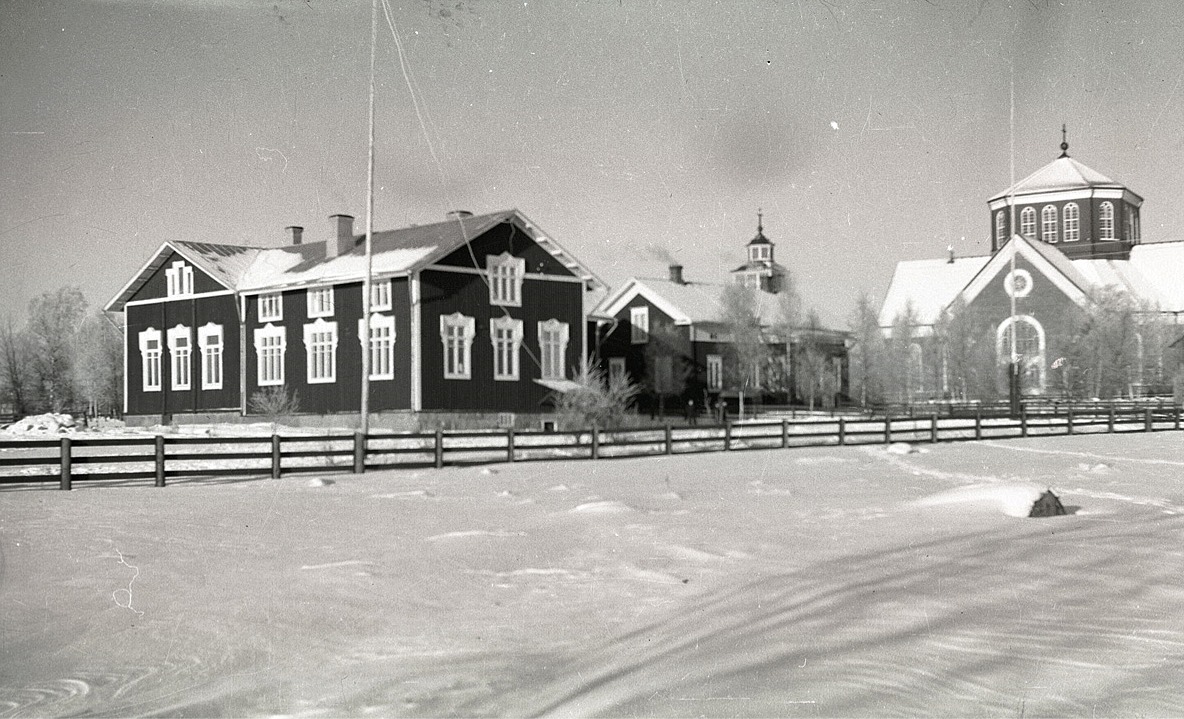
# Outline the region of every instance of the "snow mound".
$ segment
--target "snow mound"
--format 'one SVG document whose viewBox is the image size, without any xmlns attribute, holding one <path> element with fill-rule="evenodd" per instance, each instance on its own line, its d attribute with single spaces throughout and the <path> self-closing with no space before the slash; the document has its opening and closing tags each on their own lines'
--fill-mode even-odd
<svg viewBox="0 0 1184 719">
<path fill-rule="evenodd" d="M 10 435 L 54 435 L 75 432 L 75 423 L 73 417 L 68 414 L 47 413 L 26 417 L 10 425 L 5 431 Z"/>
<path fill-rule="evenodd" d="M 995 510 L 1012 517 L 1028 517 L 1034 505 L 1045 494 L 1045 489 L 1038 485 L 1025 483 L 1021 484 L 978 484 L 962 487 L 926 497 L 917 501 L 918 506 L 927 507 L 957 505 L 962 507 Z"/>
<path fill-rule="evenodd" d="M 632 512 L 633 508 L 628 505 L 618 501 L 612 500 L 606 501 L 598 501 L 586 502 L 576 506 L 570 511 L 574 513 L 585 513 L 602 514 Z"/>
<path fill-rule="evenodd" d="M 334 480 L 323 478 L 315 478 L 307 481 L 306 486 L 315 488 L 316 487 L 325 487 L 334 484 Z"/>
<path fill-rule="evenodd" d="M 889 445 L 886 449 L 887 452 L 891 454 L 904 455 L 910 454 L 916 452 L 916 451 L 911 444 L 904 442 L 897 442 Z"/>
<path fill-rule="evenodd" d="M 1094 464 L 1084 463 L 1079 463 L 1078 468 L 1080 471 L 1098 474 L 1103 474 L 1111 471 L 1111 466 L 1103 462 L 1099 462 Z"/>
</svg>

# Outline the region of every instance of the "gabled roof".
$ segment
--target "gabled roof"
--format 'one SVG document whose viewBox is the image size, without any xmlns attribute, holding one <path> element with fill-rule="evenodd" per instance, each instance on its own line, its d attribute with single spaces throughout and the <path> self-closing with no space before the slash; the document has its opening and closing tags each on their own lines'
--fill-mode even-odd
<svg viewBox="0 0 1184 719">
<path fill-rule="evenodd" d="M 993 279 L 1009 267 L 1013 256 L 1022 257 L 1079 306 L 1085 306 L 1091 285 L 1085 277 L 1062 252 L 1051 245 L 1015 234 L 992 257 L 960 293 L 961 298 L 969 305 Z"/>
<path fill-rule="evenodd" d="M 349 252 L 330 258 L 325 257 L 325 241 L 272 248 L 265 248 L 182 241 L 165 243 L 149 263 L 145 265 L 108 305 L 109 310 L 118 311 L 164 261 L 168 249 L 174 250 L 229 289 L 249 293 L 360 279 L 365 273 L 364 235 L 355 235 L 355 246 Z M 604 287 L 604 282 L 516 209 L 478 216 L 456 217 L 441 222 L 373 233 L 371 259 L 372 273 L 376 276 L 389 276 L 416 270 L 434 263 L 501 223 L 513 223 L 593 289 Z"/>
<path fill-rule="evenodd" d="M 1092 188 L 1106 188 L 1125 189 L 1125 186 L 1100 173 L 1068 156 L 1062 156 L 1034 172 L 1007 189 L 989 198 L 989 203 L 1013 195 L 1023 195 L 1053 191 Z"/>
</svg>

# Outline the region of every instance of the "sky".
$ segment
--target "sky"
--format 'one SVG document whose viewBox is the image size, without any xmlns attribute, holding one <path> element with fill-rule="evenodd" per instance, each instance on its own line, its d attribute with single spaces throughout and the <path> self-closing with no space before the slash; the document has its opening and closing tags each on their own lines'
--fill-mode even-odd
<svg viewBox="0 0 1184 719">
<path fill-rule="evenodd" d="M 690 281 L 721 282 L 742 262 L 760 212 L 779 261 L 790 269 L 808 302 L 834 323 L 844 324 L 861 291 L 881 300 L 898 260 L 989 253 L 987 198 L 1021 178 L 1057 157 L 1064 123 L 1073 157 L 1142 194 L 1144 242 L 1184 239 L 1180 154 L 1184 148 L 1184 13 L 1175 2 L 1053 2 L 1046 0 L 740 1 L 588 0 L 581 2 L 388 0 L 392 15 L 379 23 L 377 61 L 375 230 L 439 221 L 452 208 L 484 213 L 516 207 L 611 286 L 634 276 L 662 277 L 673 259 Z M 278 247 L 287 225 L 303 225 L 309 242 L 329 235 L 329 214 L 352 213 L 365 226 L 370 0 L 2 0 L 0 12 L 0 318 L 22 323 L 30 298 L 62 286 L 79 285 L 93 307 L 104 306 L 167 239 Z"/>
</svg>

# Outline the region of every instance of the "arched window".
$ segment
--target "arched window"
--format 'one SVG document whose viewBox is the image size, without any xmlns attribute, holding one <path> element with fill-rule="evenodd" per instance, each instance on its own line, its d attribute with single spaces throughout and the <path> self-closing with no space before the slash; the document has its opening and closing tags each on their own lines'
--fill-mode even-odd
<svg viewBox="0 0 1184 719">
<path fill-rule="evenodd" d="M 1107 201 L 1102 203 L 1099 208 L 1099 237 L 1103 240 L 1111 240 L 1115 239 L 1114 230 L 1114 208 L 1111 202 Z"/>
<path fill-rule="evenodd" d="M 1035 209 L 1031 207 L 1025 207 L 1021 213 L 1021 233 L 1025 238 L 1032 239 L 1036 239 L 1036 216 Z"/>
<path fill-rule="evenodd" d="M 1031 315 L 1019 315 L 1013 318 L 1007 318 L 997 327 L 996 348 L 997 363 L 1002 367 L 1009 365 L 1012 360 L 1012 330 L 1014 326 L 1016 357 L 1021 369 L 1021 386 L 1025 393 L 1042 393 L 1045 387 L 1045 333 L 1041 324 Z"/>
<path fill-rule="evenodd" d="M 1135 220 L 1134 209 L 1129 206 L 1124 206 L 1124 239 L 1129 242 L 1135 242 Z"/>
<path fill-rule="evenodd" d="M 1057 236 L 1058 227 L 1057 208 L 1053 205 L 1046 205 L 1041 212 L 1042 225 L 1041 238 L 1045 243 L 1056 243 L 1058 239 Z"/>
<path fill-rule="evenodd" d="M 1069 203 L 1064 206 L 1063 218 L 1064 242 L 1073 242 L 1079 240 L 1079 210 L 1076 203 Z"/>
<path fill-rule="evenodd" d="M 1005 240 L 1006 234 L 1005 220 L 1006 220 L 1005 214 L 1003 210 L 996 211 L 995 220 L 995 232 L 996 246 L 1002 246 Z"/>
</svg>

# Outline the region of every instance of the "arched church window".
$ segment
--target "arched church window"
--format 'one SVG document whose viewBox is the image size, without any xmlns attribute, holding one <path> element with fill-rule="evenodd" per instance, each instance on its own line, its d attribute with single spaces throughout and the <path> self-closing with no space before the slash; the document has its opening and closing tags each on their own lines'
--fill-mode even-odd
<svg viewBox="0 0 1184 719">
<path fill-rule="evenodd" d="M 1046 205 L 1041 212 L 1042 225 L 1041 238 L 1045 243 L 1056 243 L 1058 226 L 1057 209 L 1055 205 Z"/>
<path fill-rule="evenodd" d="M 996 350 L 996 361 L 1001 366 L 1007 366 L 1012 360 L 1012 345 L 1014 333 L 1015 358 L 1020 367 L 1021 383 L 1024 392 L 1035 393 L 1042 392 L 1045 386 L 1045 364 L 1044 357 L 1046 345 L 1044 328 L 1034 317 L 1027 315 L 1019 315 L 1013 318 L 1007 318 L 997 327 Z"/>
<path fill-rule="evenodd" d="M 1005 240 L 1006 235 L 1005 220 L 1005 215 L 1003 210 L 996 211 L 995 220 L 995 237 L 997 246 L 1002 246 Z"/>
<path fill-rule="evenodd" d="M 1064 241 L 1067 242 L 1079 241 L 1079 210 L 1076 203 L 1067 203 L 1064 208 L 1063 219 Z"/>
<path fill-rule="evenodd" d="M 1021 234 L 1028 239 L 1036 239 L 1036 216 L 1035 209 L 1031 207 L 1025 207 L 1021 213 Z"/>
<path fill-rule="evenodd" d="M 1099 208 L 1099 235 L 1102 240 L 1114 240 L 1114 208 L 1111 202 L 1107 201 L 1102 203 Z"/>
</svg>

